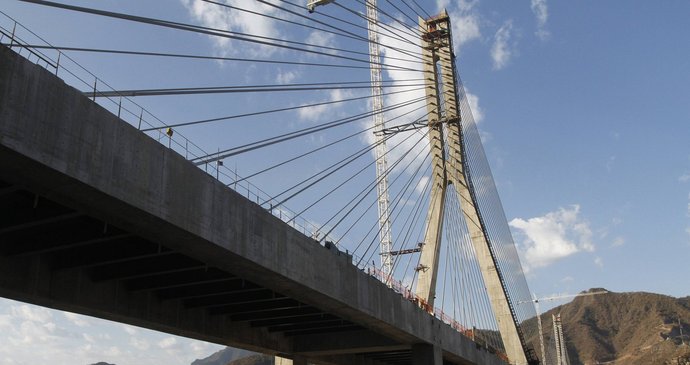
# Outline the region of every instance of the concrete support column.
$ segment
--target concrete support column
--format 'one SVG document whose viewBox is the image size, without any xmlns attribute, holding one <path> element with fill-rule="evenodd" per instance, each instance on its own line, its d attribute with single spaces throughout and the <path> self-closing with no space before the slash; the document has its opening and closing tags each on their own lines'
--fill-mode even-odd
<svg viewBox="0 0 690 365">
<path fill-rule="evenodd" d="M 293 365 L 293 360 L 291 359 L 284 358 L 279 356 L 275 356 L 274 363 L 276 365 Z"/>
<path fill-rule="evenodd" d="M 412 365 L 441 365 L 443 364 L 441 347 L 427 344 L 416 344 L 412 346 Z"/>
<path fill-rule="evenodd" d="M 307 361 L 305 357 L 301 356 L 296 356 L 292 359 L 284 358 L 279 356 L 275 356 L 275 365 L 307 365 Z"/>
</svg>

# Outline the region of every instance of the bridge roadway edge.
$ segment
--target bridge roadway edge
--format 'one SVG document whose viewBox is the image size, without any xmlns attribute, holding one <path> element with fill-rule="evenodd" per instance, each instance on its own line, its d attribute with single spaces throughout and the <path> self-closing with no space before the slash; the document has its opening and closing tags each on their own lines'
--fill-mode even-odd
<svg viewBox="0 0 690 365">
<path fill-rule="evenodd" d="M 336 255 L 287 225 L 259 206 L 231 190 L 180 156 L 116 117 L 46 70 L 2 47 L 0 51 L 0 177 L 49 198 L 117 226 L 290 297 L 363 326 L 362 338 L 372 338 L 371 350 L 409 348 L 416 344 L 432 344 L 442 349 L 445 360 L 462 364 L 505 364 L 501 360 L 402 297 L 374 278 L 358 270 L 344 254 Z M 181 310 L 176 302 L 161 303 L 149 295 L 126 293 L 119 285 L 107 286 L 90 282 L 81 271 L 52 271 L 39 260 L 25 258 L 13 260 L 0 258 L 0 295 L 13 299 L 113 320 L 193 338 L 275 354 L 304 354 L 338 364 L 367 345 L 348 349 L 358 336 L 348 332 L 333 336 L 304 336 L 288 337 L 210 316 L 199 310 Z"/>
</svg>

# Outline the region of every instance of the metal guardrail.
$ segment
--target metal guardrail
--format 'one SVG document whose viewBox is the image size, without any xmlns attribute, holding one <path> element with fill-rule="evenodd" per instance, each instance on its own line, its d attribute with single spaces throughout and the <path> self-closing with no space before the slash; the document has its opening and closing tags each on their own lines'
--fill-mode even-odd
<svg viewBox="0 0 690 365">
<path fill-rule="evenodd" d="M 409 287 L 403 285 L 403 283 L 394 279 L 389 275 L 385 274 L 382 270 L 373 265 L 366 264 L 364 267 L 360 267 L 361 269 L 389 286 L 394 291 L 399 294 L 405 299 L 414 303 L 431 315 L 445 323 L 458 332 L 473 341 L 479 346 L 486 348 L 490 352 L 496 355 L 509 364 L 508 356 L 502 351 L 492 347 L 474 328 L 467 328 L 459 322 L 439 308 L 430 305 L 424 300 L 416 296 Z M 357 262 L 357 257 L 353 256 L 354 261 Z"/>
</svg>

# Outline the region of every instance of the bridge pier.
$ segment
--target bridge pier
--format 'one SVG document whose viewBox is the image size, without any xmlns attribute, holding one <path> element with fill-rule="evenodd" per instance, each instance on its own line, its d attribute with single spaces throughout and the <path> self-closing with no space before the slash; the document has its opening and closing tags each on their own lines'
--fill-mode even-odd
<svg viewBox="0 0 690 365">
<path fill-rule="evenodd" d="M 301 356 L 296 356 L 292 359 L 284 358 L 279 356 L 275 356 L 275 365 L 307 365 L 307 361 L 305 357 Z"/>
<path fill-rule="evenodd" d="M 442 352 L 440 347 L 435 345 L 423 344 L 416 344 L 412 346 L 412 365 L 443 365 Z"/>
<path fill-rule="evenodd" d="M 274 360 L 274 364 L 277 365 L 293 365 L 293 361 L 291 359 L 285 358 L 279 356 L 275 356 Z"/>
</svg>

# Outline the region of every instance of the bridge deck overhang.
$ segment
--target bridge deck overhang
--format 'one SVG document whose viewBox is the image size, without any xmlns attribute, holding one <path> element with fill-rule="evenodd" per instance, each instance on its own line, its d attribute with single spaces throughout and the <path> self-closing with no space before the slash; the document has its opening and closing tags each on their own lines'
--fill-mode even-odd
<svg viewBox="0 0 690 365">
<path fill-rule="evenodd" d="M 193 338 L 272 354 L 309 356 L 310 361 L 325 363 L 371 363 L 410 364 L 412 345 L 427 344 L 440 347 L 446 362 L 461 364 L 504 364 L 501 360 L 351 264 L 349 255 L 328 249 L 279 220 L 263 208 L 236 193 L 183 158 L 94 103 L 56 77 L 5 48 L 0 48 L 0 296 L 103 318 Z"/>
</svg>

